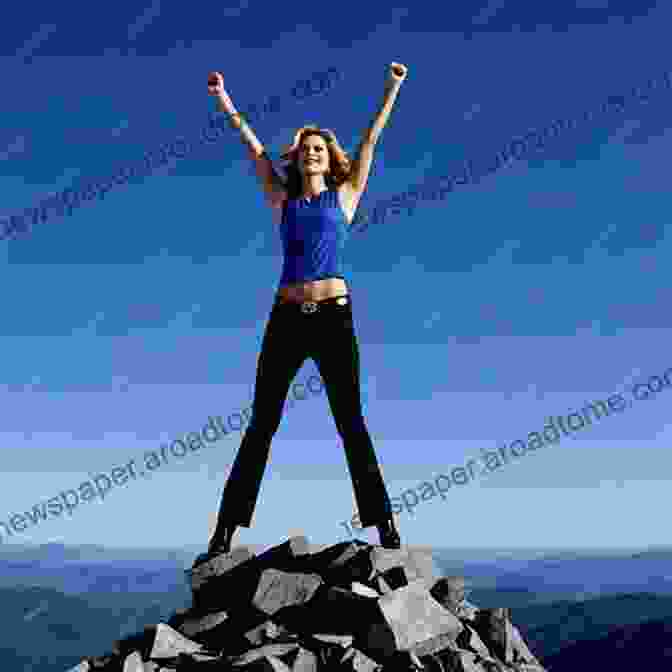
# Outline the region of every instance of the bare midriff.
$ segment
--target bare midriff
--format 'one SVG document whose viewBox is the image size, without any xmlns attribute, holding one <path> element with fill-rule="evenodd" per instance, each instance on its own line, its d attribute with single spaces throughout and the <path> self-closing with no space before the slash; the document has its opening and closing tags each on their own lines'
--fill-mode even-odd
<svg viewBox="0 0 672 672">
<path fill-rule="evenodd" d="M 308 301 L 319 301 L 337 296 L 343 296 L 348 294 L 347 284 L 342 278 L 326 278 L 319 280 L 302 282 L 284 286 L 278 289 L 278 295 L 287 301 L 300 303 Z"/>
</svg>

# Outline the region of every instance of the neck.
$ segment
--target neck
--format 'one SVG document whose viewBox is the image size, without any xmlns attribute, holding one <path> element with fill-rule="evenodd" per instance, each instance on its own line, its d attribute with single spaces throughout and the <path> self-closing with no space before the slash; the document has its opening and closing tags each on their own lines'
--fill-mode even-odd
<svg viewBox="0 0 672 672">
<path fill-rule="evenodd" d="M 319 174 L 317 175 L 303 175 L 302 196 L 306 198 L 319 195 L 323 191 L 327 189 L 326 181 L 323 174 Z"/>
</svg>

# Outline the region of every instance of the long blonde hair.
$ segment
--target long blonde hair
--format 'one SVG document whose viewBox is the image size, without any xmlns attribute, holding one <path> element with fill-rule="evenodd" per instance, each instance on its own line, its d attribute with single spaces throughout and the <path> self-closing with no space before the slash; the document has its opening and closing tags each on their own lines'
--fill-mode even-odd
<svg viewBox="0 0 672 672">
<path fill-rule="evenodd" d="M 303 182 L 301 173 L 298 167 L 299 151 L 303 140 L 310 135 L 318 135 L 323 138 L 327 146 L 330 162 L 330 172 L 324 176 L 328 188 L 338 187 L 349 178 L 351 170 L 351 161 L 347 152 L 342 148 L 333 132 L 329 129 L 323 129 L 315 125 L 307 125 L 297 130 L 292 144 L 288 145 L 280 157 L 288 163 L 283 168 L 286 178 L 286 188 L 290 199 L 298 198 L 302 194 Z"/>
</svg>

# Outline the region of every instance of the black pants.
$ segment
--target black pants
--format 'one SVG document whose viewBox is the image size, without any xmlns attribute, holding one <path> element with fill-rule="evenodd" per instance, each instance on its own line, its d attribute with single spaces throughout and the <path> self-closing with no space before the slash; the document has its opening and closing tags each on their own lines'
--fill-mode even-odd
<svg viewBox="0 0 672 672">
<path fill-rule="evenodd" d="M 378 525 L 392 518 L 391 506 L 371 439 L 365 425 L 361 407 L 359 350 L 354 330 L 351 300 L 350 296 L 329 298 L 307 307 L 315 312 L 303 312 L 300 304 L 280 302 L 277 296 L 267 324 L 258 361 L 252 414 L 222 496 L 215 535 L 220 535 L 226 527 L 236 526 L 250 527 L 261 483 L 268 459 L 271 441 L 280 424 L 284 405 L 291 383 L 305 360 L 310 357 L 314 360 L 324 381 L 331 410 L 338 432 L 343 440 L 360 519 L 363 527 Z"/>
</svg>

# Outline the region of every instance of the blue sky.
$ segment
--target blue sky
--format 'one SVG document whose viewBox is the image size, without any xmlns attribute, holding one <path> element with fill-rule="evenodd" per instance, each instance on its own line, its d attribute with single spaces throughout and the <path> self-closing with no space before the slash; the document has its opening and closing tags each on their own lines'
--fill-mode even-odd
<svg viewBox="0 0 672 672">
<path fill-rule="evenodd" d="M 177 135 L 196 136 L 215 106 L 205 87 L 208 71 L 223 71 L 226 87 L 238 107 L 274 94 L 287 100 L 296 81 L 335 66 L 343 77 L 330 93 L 301 102 L 293 100 L 253 128 L 274 154 L 291 140 L 295 129 L 311 121 L 335 130 L 343 146 L 354 147 L 378 108 L 389 62 L 402 61 L 410 71 L 379 145 L 362 208 L 450 170 L 466 158 L 493 156 L 515 135 L 579 113 L 672 69 L 667 49 L 671 11 L 660 2 L 563 2 L 549 10 L 511 2 L 475 2 L 458 9 L 421 1 L 410 8 L 348 3 L 328 11 L 299 3 L 275 6 L 253 0 L 200 14 L 163 2 L 39 10 L 25 2 L 2 31 L 3 113 L 0 128 L 0 217 L 13 214 L 86 177 L 103 177 Z M 366 418 L 391 496 L 539 428 L 549 415 L 561 415 L 670 368 L 670 174 L 672 90 L 616 115 L 600 118 L 549 143 L 539 158 L 517 162 L 439 200 L 353 235 L 346 248 L 346 267 L 360 347 Z M 200 429 L 211 415 L 228 415 L 251 402 L 257 357 L 282 265 L 280 240 L 239 138 L 233 133 L 137 183 L 116 187 L 105 197 L 37 227 L 25 238 L 0 242 L 4 318 L 1 333 L 0 521 L 180 436 Z M 456 547 L 618 547 L 668 543 L 660 504 L 670 497 L 670 389 L 503 469 L 401 515 L 399 525 L 404 543 Z M 147 479 L 114 489 L 105 497 L 13 536 L 2 543 L 95 543 L 126 547 L 206 544 L 240 435 L 231 436 L 184 460 L 174 459 Z M 334 543 L 348 536 L 340 522 L 353 515 L 354 499 L 342 447 L 324 394 L 293 405 L 276 436 L 252 527 L 239 533 L 241 543 L 269 544 L 303 532 L 317 543 Z M 302 382 L 317 369 L 308 360 L 296 378 Z"/>
</svg>

